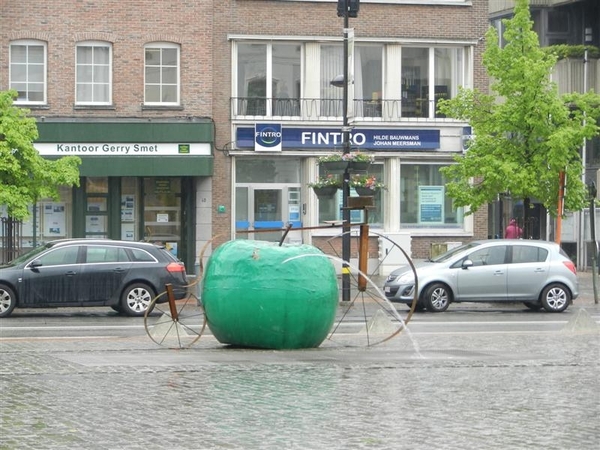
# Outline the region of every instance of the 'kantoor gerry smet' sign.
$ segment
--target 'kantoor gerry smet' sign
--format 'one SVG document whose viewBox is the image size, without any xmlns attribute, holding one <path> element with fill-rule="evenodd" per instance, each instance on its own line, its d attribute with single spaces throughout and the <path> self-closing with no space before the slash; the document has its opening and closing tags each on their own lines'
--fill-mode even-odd
<svg viewBox="0 0 600 450">
<path fill-rule="evenodd" d="M 182 155 L 205 156 L 211 156 L 211 145 L 208 143 L 99 143 L 34 143 L 34 146 L 40 155 L 45 156 L 65 156 L 69 155 L 84 156 L 178 156 Z"/>
<path fill-rule="evenodd" d="M 236 144 L 238 148 L 252 148 L 263 151 L 280 151 L 280 149 L 329 149 L 340 148 L 343 143 L 343 135 L 340 129 L 326 128 L 303 128 L 283 127 L 272 124 L 258 124 L 254 127 L 239 127 L 236 131 Z M 432 150 L 440 148 L 440 130 L 369 129 L 355 128 L 350 133 L 351 146 L 365 149 L 383 151 L 416 150 Z M 268 145 L 263 145 L 266 138 Z"/>
</svg>

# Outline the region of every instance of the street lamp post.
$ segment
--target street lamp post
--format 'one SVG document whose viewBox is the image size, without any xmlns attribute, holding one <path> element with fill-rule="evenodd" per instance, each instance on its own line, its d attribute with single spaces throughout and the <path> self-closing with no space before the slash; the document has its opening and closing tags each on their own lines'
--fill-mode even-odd
<svg viewBox="0 0 600 450">
<path fill-rule="evenodd" d="M 350 82 L 349 77 L 349 17 L 357 17 L 359 6 L 359 0 L 338 0 L 338 16 L 342 16 L 344 25 L 343 56 L 343 81 L 342 85 L 343 89 L 343 106 L 342 111 L 343 117 L 342 132 L 343 154 L 350 154 L 350 130 L 348 113 L 349 91 L 348 87 Z M 349 264 L 351 251 L 350 220 L 351 216 L 348 206 L 348 199 L 350 195 L 350 175 L 347 166 L 343 173 L 342 196 L 342 218 L 343 222 L 342 247 L 342 301 L 346 302 L 350 300 L 350 269 Z"/>
</svg>

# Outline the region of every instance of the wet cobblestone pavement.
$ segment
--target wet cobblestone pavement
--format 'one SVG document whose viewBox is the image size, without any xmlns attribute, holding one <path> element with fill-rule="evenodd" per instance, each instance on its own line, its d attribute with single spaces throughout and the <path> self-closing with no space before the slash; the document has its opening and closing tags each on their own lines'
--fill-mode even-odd
<svg viewBox="0 0 600 450">
<path fill-rule="evenodd" d="M 226 349 L 209 336 L 202 337 L 192 349 L 173 350 L 156 347 L 146 336 L 119 338 L 32 340 L 17 340 L 0 342 L 0 449 L 535 449 L 599 449 L 600 396 L 598 386 L 600 341 L 598 333 L 559 333 L 467 335 L 463 334 L 419 335 L 417 349 L 406 333 L 378 347 L 338 348 L 326 342 L 319 349 L 284 351 Z"/>
</svg>

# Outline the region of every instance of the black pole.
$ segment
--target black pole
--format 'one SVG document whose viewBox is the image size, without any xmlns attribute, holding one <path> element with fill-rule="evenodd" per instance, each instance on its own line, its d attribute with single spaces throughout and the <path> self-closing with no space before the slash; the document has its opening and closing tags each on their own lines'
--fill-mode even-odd
<svg viewBox="0 0 600 450">
<path fill-rule="evenodd" d="M 343 261 L 342 268 L 342 301 L 350 301 L 350 270 L 349 265 L 351 249 L 350 222 L 350 211 L 348 208 L 348 199 L 350 195 L 350 187 L 349 183 L 350 175 L 347 167 L 343 175 L 342 198 L 342 214 L 343 224 L 342 247 L 342 257 Z M 343 154 L 348 154 L 350 151 L 350 135 L 348 115 L 348 83 L 349 69 L 348 65 L 349 51 L 348 37 L 349 19 L 347 1 L 343 16 L 344 22 L 344 38 L 343 47 L 344 69 L 343 98 L 343 124 L 342 128 L 343 144 Z"/>
<path fill-rule="evenodd" d="M 589 192 L 590 206 L 589 205 L 590 223 L 591 239 L 593 244 L 592 255 L 592 275 L 594 299 L 594 303 L 598 305 L 598 290 L 597 285 L 598 271 L 597 267 L 598 261 L 598 242 L 596 237 L 595 224 L 595 202 L 597 194 L 597 188 L 594 182 L 593 182 L 588 185 Z"/>
</svg>

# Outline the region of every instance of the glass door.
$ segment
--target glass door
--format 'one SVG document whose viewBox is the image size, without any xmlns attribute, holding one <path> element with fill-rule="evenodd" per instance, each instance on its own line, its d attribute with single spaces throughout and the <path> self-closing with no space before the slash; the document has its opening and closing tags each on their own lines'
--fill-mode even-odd
<svg viewBox="0 0 600 450">
<path fill-rule="evenodd" d="M 108 238 L 108 178 L 104 177 L 88 177 L 85 181 L 86 202 L 85 221 L 85 237 L 104 238 Z"/>
<path fill-rule="evenodd" d="M 144 240 L 163 243 L 172 254 L 177 257 L 179 256 L 179 246 L 181 242 L 181 178 L 171 177 L 169 178 L 144 178 L 143 183 L 143 190 L 144 194 L 143 201 Z"/>
<path fill-rule="evenodd" d="M 253 184 L 246 186 L 238 186 L 236 190 L 236 230 L 238 239 L 252 239 L 279 242 L 283 234 L 282 230 L 291 222 L 294 228 L 301 228 L 300 205 L 300 187 L 271 184 Z M 285 243 L 301 243 L 301 233 L 292 229 L 286 236 Z M 277 231 L 265 231 L 269 229 L 277 229 Z M 250 231 L 257 231 L 255 234 Z"/>
<path fill-rule="evenodd" d="M 253 201 L 254 205 L 253 212 L 254 217 L 253 226 L 255 230 L 265 230 L 275 228 L 284 228 L 284 223 L 282 219 L 282 189 L 272 189 L 274 188 L 264 189 L 260 188 L 258 189 L 253 189 Z M 279 241 L 281 238 L 281 231 L 274 232 L 262 232 L 257 239 L 271 241 Z"/>
</svg>

